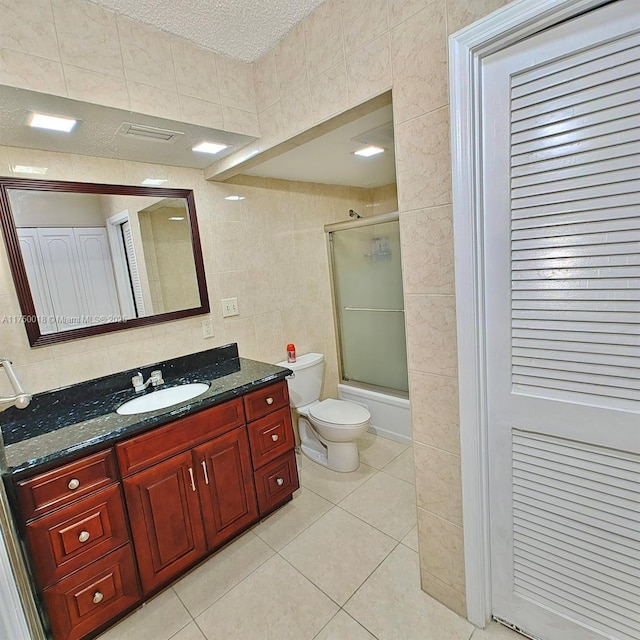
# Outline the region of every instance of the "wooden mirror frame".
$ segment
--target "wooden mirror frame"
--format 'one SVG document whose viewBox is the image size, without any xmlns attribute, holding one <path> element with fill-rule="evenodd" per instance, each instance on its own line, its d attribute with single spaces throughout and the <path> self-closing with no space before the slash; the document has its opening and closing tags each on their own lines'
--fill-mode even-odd
<svg viewBox="0 0 640 640">
<path fill-rule="evenodd" d="M 208 313 L 210 309 L 204 271 L 204 266 L 196 215 L 195 202 L 192 190 L 180 189 L 42 180 L 0 177 L 0 218 L 14 283 L 30 345 L 34 347 L 57 343 L 131 328 L 145 326 Z M 200 302 L 200 307 L 164 313 L 118 322 L 109 323 L 45 334 L 41 334 L 25 266 L 20 248 L 16 227 L 9 200 L 8 189 L 56 192 L 174 198 L 186 199 Z"/>
</svg>

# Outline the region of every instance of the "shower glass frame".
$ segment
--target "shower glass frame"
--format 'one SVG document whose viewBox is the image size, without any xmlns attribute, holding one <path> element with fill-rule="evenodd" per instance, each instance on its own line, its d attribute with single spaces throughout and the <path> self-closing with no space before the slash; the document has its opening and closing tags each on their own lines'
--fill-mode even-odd
<svg viewBox="0 0 640 640">
<path fill-rule="evenodd" d="M 394 396 L 405 398 L 409 397 L 408 391 L 361 381 L 345 377 L 344 347 L 345 341 L 343 328 L 340 319 L 339 307 L 340 303 L 339 294 L 340 288 L 336 271 L 334 243 L 332 239 L 332 233 L 393 222 L 399 222 L 399 212 L 393 212 L 370 217 L 364 217 L 353 220 L 325 225 L 324 230 L 326 234 L 327 249 L 329 260 L 329 270 L 331 282 L 332 307 L 335 331 L 337 339 L 339 376 L 341 383 L 375 391 Z M 406 346 L 406 325 L 404 307 L 403 303 L 402 308 L 396 311 L 402 313 L 405 336 L 404 347 L 402 353 L 406 369 L 408 369 Z"/>
</svg>

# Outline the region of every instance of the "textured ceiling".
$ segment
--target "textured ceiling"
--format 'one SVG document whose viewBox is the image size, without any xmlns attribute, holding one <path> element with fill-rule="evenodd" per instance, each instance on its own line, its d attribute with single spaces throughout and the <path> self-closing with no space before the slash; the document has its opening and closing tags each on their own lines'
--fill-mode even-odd
<svg viewBox="0 0 640 640">
<path fill-rule="evenodd" d="M 89 0 L 93 3 L 135 20 L 155 27 L 163 31 L 185 38 L 202 46 L 227 56 L 247 62 L 254 62 L 273 47 L 280 39 L 325 0 L 181 0 L 177 2 L 170 0 Z"/>
</svg>

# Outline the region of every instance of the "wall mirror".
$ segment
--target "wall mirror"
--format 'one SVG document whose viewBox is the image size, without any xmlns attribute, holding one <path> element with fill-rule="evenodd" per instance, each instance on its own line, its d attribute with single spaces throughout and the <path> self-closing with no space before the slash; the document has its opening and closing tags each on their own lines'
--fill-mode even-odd
<svg viewBox="0 0 640 640">
<path fill-rule="evenodd" d="M 189 190 L 7 178 L 0 178 L 0 218 L 22 314 L 21 318 L 3 317 L 4 322 L 24 322 L 30 344 L 37 346 L 207 313 L 209 308 L 193 193 Z"/>
</svg>

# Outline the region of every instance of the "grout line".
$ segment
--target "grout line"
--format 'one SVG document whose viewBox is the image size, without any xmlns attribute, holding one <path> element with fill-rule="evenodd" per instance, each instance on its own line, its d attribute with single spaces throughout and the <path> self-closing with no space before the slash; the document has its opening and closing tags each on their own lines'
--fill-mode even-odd
<svg viewBox="0 0 640 640">
<path fill-rule="evenodd" d="M 274 556 L 278 553 L 261 539 L 257 538 L 273 552 L 266 559 L 262 561 L 252 570 L 246 575 L 241 578 L 220 595 L 203 610 L 195 616 L 191 613 L 175 588 L 175 586 L 181 582 L 190 575 L 206 565 L 210 561 L 217 557 L 223 552 L 228 549 L 250 532 L 251 534 L 253 529 L 256 525 L 244 533 L 238 538 L 233 540 L 226 546 L 216 552 L 190 571 L 176 582 L 172 584 L 170 588 L 174 591 L 176 595 L 194 621 L 212 606 L 218 602 L 248 577 L 254 573 Z"/>
</svg>

